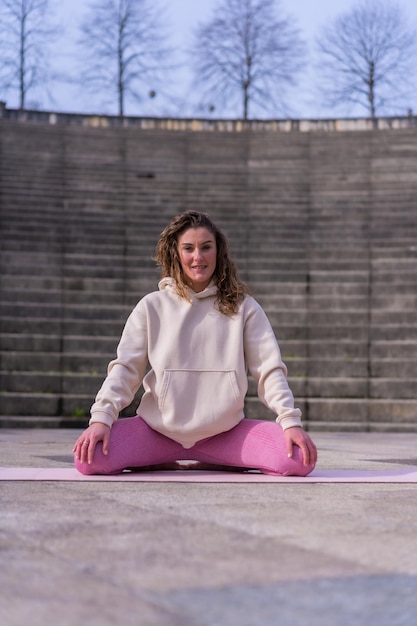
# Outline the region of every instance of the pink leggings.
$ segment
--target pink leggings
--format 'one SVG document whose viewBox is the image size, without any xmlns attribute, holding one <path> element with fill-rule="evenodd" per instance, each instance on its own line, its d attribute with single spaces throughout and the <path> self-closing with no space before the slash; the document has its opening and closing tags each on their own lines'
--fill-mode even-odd
<svg viewBox="0 0 417 626">
<path fill-rule="evenodd" d="M 289 459 L 282 428 L 275 422 L 245 419 L 231 430 L 197 442 L 192 448 L 184 449 L 180 444 L 150 428 L 140 416 L 129 418 L 123 418 L 113 424 L 110 434 L 109 451 L 107 455 L 103 455 L 101 442 L 97 445 L 92 465 L 75 461 L 76 468 L 83 474 L 117 474 L 128 468 L 137 468 L 184 460 L 191 460 L 209 464 L 260 470 L 264 473 L 271 474 L 307 476 L 315 467 L 311 465 L 304 467 L 300 447 L 294 446 L 293 458 Z"/>
</svg>

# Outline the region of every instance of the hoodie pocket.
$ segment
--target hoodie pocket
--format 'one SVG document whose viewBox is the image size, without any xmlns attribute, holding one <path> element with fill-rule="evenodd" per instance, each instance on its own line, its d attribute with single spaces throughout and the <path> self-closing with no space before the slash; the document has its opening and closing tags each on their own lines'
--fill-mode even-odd
<svg viewBox="0 0 417 626">
<path fill-rule="evenodd" d="M 226 415 L 231 416 L 243 409 L 243 399 L 240 393 L 235 370 L 164 370 L 163 380 L 158 404 L 165 422 L 184 424 L 196 420 L 202 423 L 212 423 L 222 419 Z"/>
</svg>

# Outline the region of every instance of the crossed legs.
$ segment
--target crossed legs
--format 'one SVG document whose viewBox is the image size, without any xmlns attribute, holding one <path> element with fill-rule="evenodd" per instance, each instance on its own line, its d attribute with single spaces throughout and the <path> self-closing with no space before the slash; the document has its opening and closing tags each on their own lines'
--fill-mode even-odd
<svg viewBox="0 0 417 626">
<path fill-rule="evenodd" d="M 75 461 L 76 468 L 83 474 L 117 474 L 126 469 L 145 468 L 159 466 L 185 460 L 196 461 L 205 465 L 244 469 L 256 469 L 269 474 L 306 476 L 314 469 L 314 465 L 304 466 L 300 449 L 295 446 L 292 459 L 288 457 L 282 429 L 277 423 L 260 420 L 243 420 L 231 430 L 198 442 L 192 448 L 184 449 L 180 444 L 153 430 L 138 416 L 119 420 L 113 424 L 110 434 L 109 454 L 103 455 L 101 442 L 97 445 L 92 465 Z"/>
</svg>

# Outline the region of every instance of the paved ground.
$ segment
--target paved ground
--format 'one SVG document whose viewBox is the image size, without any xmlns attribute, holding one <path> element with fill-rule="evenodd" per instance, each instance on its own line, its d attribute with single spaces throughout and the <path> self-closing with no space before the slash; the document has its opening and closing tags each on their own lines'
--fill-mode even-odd
<svg viewBox="0 0 417 626">
<path fill-rule="evenodd" d="M 240 484 L 0 482 L 0 625 L 5 626 L 82 626 L 233 626 L 415 626 L 417 622 L 417 484 Z M 417 434 L 315 434 L 320 453 L 319 468 L 395 469 L 417 464 Z M 0 430 L 1 466 L 66 467 L 72 464 L 71 446 L 77 431 L 65 430 Z"/>
</svg>

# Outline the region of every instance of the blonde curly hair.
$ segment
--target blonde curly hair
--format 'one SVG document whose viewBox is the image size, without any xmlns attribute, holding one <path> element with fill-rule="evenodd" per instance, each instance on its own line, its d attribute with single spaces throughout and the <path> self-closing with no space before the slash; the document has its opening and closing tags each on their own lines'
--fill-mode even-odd
<svg viewBox="0 0 417 626">
<path fill-rule="evenodd" d="M 178 294 L 189 301 L 188 285 L 183 272 L 179 256 L 177 243 L 180 235 L 190 228 L 205 228 L 211 232 L 215 238 L 217 251 L 216 266 L 213 277 L 217 287 L 217 294 L 216 305 L 219 311 L 226 315 L 232 315 L 236 313 L 241 302 L 250 291 L 246 284 L 238 278 L 236 266 L 230 257 L 228 245 L 226 237 L 210 218 L 207 214 L 195 211 L 186 211 L 174 217 L 161 234 L 156 247 L 156 254 L 155 259 L 161 271 L 161 278 L 172 277 L 176 282 Z"/>
</svg>

